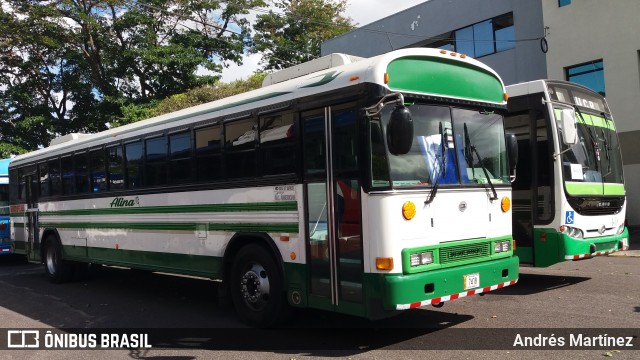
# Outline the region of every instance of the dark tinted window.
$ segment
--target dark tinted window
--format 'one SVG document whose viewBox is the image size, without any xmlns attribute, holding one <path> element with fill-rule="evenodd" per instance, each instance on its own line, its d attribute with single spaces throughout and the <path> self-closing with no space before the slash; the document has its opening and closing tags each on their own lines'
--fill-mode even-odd
<svg viewBox="0 0 640 360">
<path fill-rule="evenodd" d="M 243 178 L 256 176 L 256 160 L 255 151 L 256 129 L 257 127 L 255 119 L 249 119 L 234 122 L 225 125 L 225 139 L 226 143 L 225 168 L 225 173 L 228 178 Z"/>
<path fill-rule="evenodd" d="M 165 136 L 146 140 L 146 146 L 145 184 L 148 186 L 154 186 L 165 185 L 167 182 L 167 141 Z"/>
<path fill-rule="evenodd" d="M 42 163 L 38 165 L 39 170 L 40 184 L 40 195 L 43 196 L 48 196 L 51 194 L 50 187 L 50 177 L 49 168 L 47 163 Z"/>
<path fill-rule="evenodd" d="M 221 155 L 222 141 L 222 125 L 215 125 L 195 130 L 196 154 L 196 171 L 198 181 L 203 181 L 218 180 L 223 178 Z"/>
<path fill-rule="evenodd" d="M 107 149 L 108 162 L 109 174 L 109 190 L 120 190 L 125 188 L 124 183 L 125 179 L 124 172 L 124 161 L 123 150 L 121 146 L 115 146 Z"/>
<path fill-rule="evenodd" d="M 76 193 L 86 193 L 89 189 L 88 164 L 88 153 L 79 153 L 74 156 L 75 160 L 76 189 Z"/>
<path fill-rule="evenodd" d="M 51 195 L 53 196 L 62 195 L 61 172 L 60 167 L 60 163 L 59 159 L 55 159 L 48 162 L 49 171 L 49 175 L 51 180 Z"/>
<path fill-rule="evenodd" d="M 127 188 L 131 189 L 142 187 L 143 152 L 142 142 L 138 141 L 139 142 L 130 143 L 125 146 L 126 167 L 127 173 Z"/>
<path fill-rule="evenodd" d="M 173 134 L 169 136 L 169 149 L 171 158 L 169 167 L 171 183 L 179 184 L 192 181 L 192 159 L 191 155 L 192 151 L 191 140 L 191 131 L 184 132 Z"/>
<path fill-rule="evenodd" d="M 91 179 L 91 191 L 95 193 L 96 192 L 102 192 L 107 190 L 107 183 L 105 161 L 105 153 L 103 149 L 99 149 L 90 152 Z"/>
<path fill-rule="evenodd" d="M 75 171 L 74 164 L 72 156 L 66 156 L 61 159 L 62 173 L 62 180 L 63 190 L 64 194 L 74 194 L 76 189 L 75 186 Z"/>
<path fill-rule="evenodd" d="M 260 147 L 261 159 L 260 164 L 264 175 L 271 175 L 291 173 L 295 172 L 296 156 L 295 148 L 296 130 L 293 114 L 284 114 L 265 117 L 260 119 Z"/>
</svg>

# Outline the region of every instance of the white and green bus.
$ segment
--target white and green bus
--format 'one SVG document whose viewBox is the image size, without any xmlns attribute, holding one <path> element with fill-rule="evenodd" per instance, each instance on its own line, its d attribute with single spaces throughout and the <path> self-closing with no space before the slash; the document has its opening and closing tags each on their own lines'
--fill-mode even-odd
<svg viewBox="0 0 640 360">
<path fill-rule="evenodd" d="M 610 253 L 628 248 L 628 232 L 625 226 L 625 193 L 621 152 L 615 125 L 605 98 L 601 95 L 579 84 L 555 80 L 539 80 L 507 86 L 509 113 L 504 120 L 507 131 L 516 135 L 519 149 L 516 180 L 513 184 L 514 194 L 513 215 L 514 237 L 518 242 L 517 254 L 523 264 L 544 267 L 566 260 L 577 260 Z"/>
<path fill-rule="evenodd" d="M 406 49 L 367 59 L 335 54 L 267 76 L 261 89 L 91 135 L 70 137 L 65 141 L 15 158 L 11 164 L 11 215 L 16 252 L 25 253 L 30 260 L 41 263 L 52 282 L 65 282 L 92 263 L 222 279 L 242 320 L 260 326 L 273 325 L 290 306 L 317 308 L 375 319 L 408 309 L 498 289 L 515 283 L 518 278 L 518 258 L 513 254 L 510 201 L 511 187 L 503 119 L 507 103 L 503 82 L 492 69 L 464 55 L 433 49 Z"/>
</svg>

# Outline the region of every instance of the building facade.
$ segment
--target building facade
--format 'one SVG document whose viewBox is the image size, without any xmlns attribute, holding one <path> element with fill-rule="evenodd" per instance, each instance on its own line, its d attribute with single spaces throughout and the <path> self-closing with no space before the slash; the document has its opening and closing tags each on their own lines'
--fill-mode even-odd
<svg viewBox="0 0 640 360">
<path fill-rule="evenodd" d="M 627 198 L 627 219 L 629 225 L 640 226 L 640 111 L 633 110 L 640 102 L 640 6 L 639 0 L 618 0 L 612 1 L 588 0 L 431 0 L 357 29 L 322 44 L 322 54 L 339 53 L 368 57 L 407 47 L 436 47 L 467 54 L 487 64 L 499 73 L 506 85 L 545 78 L 567 80 L 580 83 L 606 95 L 618 129 L 623 156 Z"/>
</svg>

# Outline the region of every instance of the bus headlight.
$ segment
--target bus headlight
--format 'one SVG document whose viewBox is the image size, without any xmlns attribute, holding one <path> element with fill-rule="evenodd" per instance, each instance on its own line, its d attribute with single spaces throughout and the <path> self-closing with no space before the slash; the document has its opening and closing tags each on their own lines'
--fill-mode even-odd
<svg viewBox="0 0 640 360">
<path fill-rule="evenodd" d="M 559 231 L 573 238 L 580 239 L 584 237 L 582 230 L 579 229 L 574 227 L 564 225 L 560 227 Z"/>
<path fill-rule="evenodd" d="M 618 227 L 616 234 L 618 235 L 621 234 L 624 230 L 625 226 L 626 225 L 622 224 Z"/>
<path fill-rule="evenodd" d="M 506 252 L 510 250 L 511 248 L 511 240 L 506 240 L 508 241 L 499 241 L 494 243 L 494 253 Z"/>
<path fill-rule="evenodd" d="M 423 252 L 410 254 L 410 262 L 412 267 L 423 265 L 425 265 L 433 263 L 433 255 L 431 251 L 427 251 L 429 252 Z"/>
</svg>

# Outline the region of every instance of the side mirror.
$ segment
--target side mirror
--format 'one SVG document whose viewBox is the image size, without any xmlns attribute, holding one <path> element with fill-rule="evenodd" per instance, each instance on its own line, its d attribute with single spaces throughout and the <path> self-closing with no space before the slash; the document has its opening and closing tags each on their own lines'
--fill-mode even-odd
<svg viewBox="0 0 640 360">
<path fill-rule="evenodd" d="M 398 105 L 391 113 L 389 122 L 387 126 L 387 141 L 390 153 L 394 155 L 402 155 L 408 153 L 412 146 L 414 129 L 413 128 L 413 123 L 411 113 L 408 108 L 402 105 Z"/>
<path fill-rule="evenodd" d="M 514 182 L 516 179 L 516 171 L 518 159 L 518 145 L 516 136 L 512 133 L 506 133 L 505 136 L 506 147 L 508 159 L 510 178 L 510 182 Z"/>
<path fill-rule="evenodd" d="M 577 129 L 575 111 L 572 109 L 561 109 L 560 119 L 562 127 L 562 136 L 564 144 L 569 145 L 575 145 L 577 142 Z"/>
<path fill-rule="evenodd" d="M 517 166 L 518 158 L 518 145 L 516 135 L 512 133 L 506 133 L 505 136 L 506 144 L 508 159 L 509 167 L 511 171 L 515 171 Z"/>
</svg>

